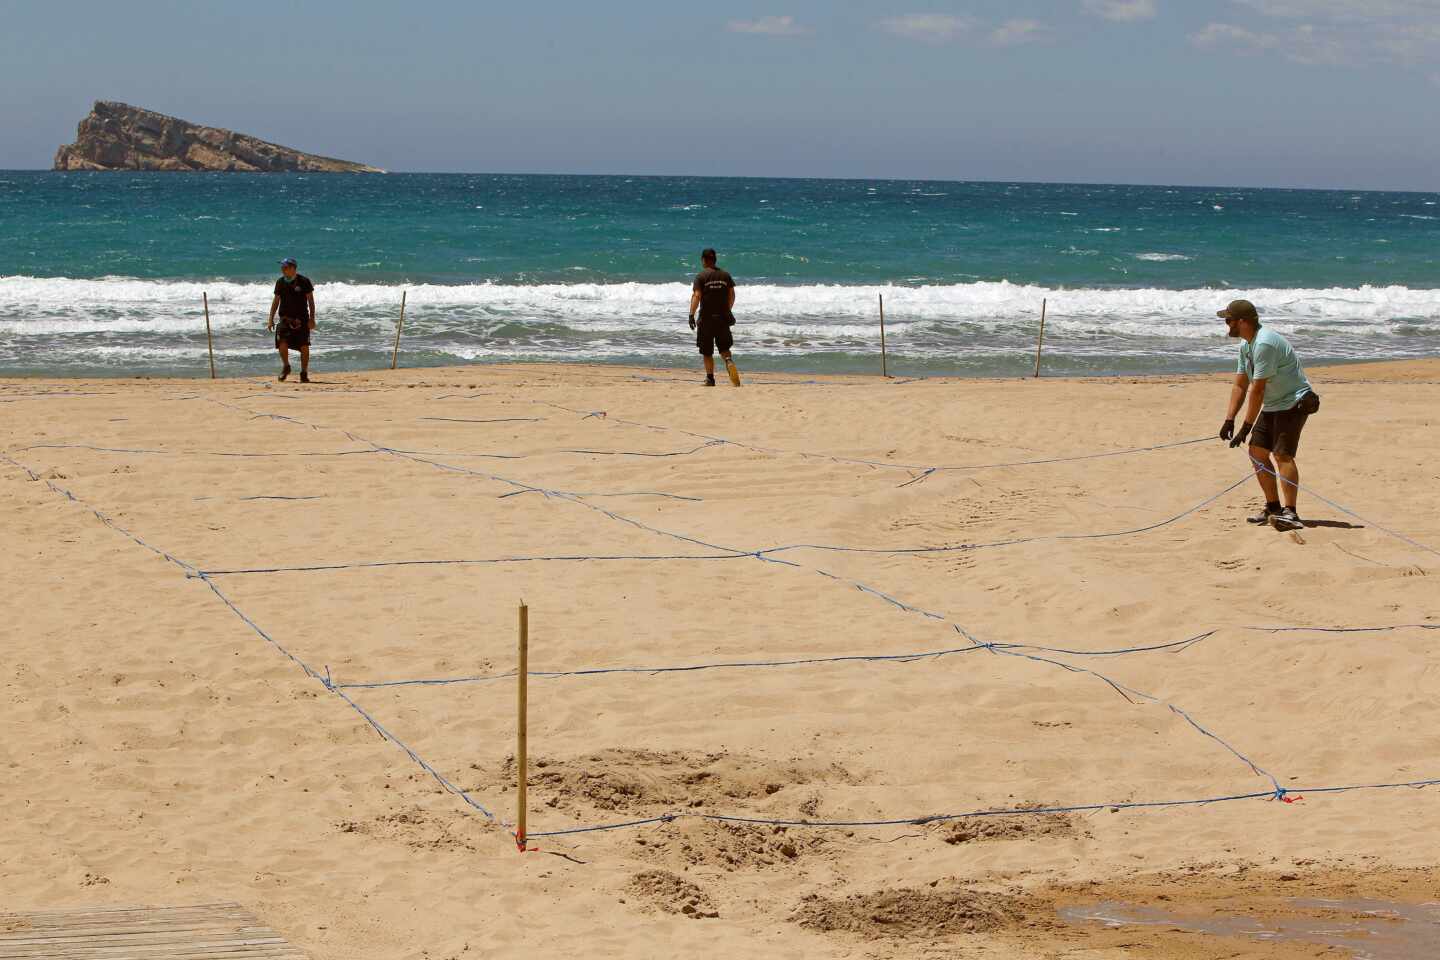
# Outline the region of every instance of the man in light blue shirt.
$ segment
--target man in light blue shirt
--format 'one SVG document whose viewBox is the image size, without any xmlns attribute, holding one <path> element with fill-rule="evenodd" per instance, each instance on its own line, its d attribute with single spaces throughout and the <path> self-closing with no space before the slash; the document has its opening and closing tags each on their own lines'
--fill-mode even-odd
<svg viewBox="0 0 1440 960">
<path fill-rule="evenodd" d="M 1308 416 L 1318 410 L 1319 402 L 1292 348 L 1282 336 L 1262 327 L 1256 308 L 1248 300 L 1235 300 L 1217 315 L 1226 321 L 1229 337 L 1242 339 L 1236 375 L 1225 420 L 1219 434 L 1233 449 L 1249 439 L 1249 453 L 1267 503 L 1261 512 L 1248 520 L 1257 524 L 1270 524 L 1279 530 L 1297 530 L 1304 526 L 1296 510 L 1299 488 L 1299 472 L 1295 460 L 1301 434 Z M 1246 409 L 1245 420 L 1237 431 L 1234 419 L 1244 405 Z"/>
</svg>

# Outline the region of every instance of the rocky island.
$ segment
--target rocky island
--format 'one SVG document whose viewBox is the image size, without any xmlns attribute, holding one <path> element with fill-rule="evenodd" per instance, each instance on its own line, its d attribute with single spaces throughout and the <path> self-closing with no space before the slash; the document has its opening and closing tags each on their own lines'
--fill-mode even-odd
<svg viewBox="0 0 1440 960">
<path fill-rule="evenodd" d="M 172 171 L 385 173 L 376 167 L 306 153 L 225 129 L 205 126 L 118 102 L 97 101 L 90 114 L 79 123 L 76 142 L 59 147 L 53 164 L 56 171 Z"/>
</svg>

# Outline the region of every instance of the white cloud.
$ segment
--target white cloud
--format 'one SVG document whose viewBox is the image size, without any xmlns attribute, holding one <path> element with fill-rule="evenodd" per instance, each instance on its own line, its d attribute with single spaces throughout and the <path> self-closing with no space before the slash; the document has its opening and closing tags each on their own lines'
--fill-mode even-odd
<svg viewBox="0 0 1440 960">
<path fill-rule="evenodd" d="M 1351 61 L 1351 56 L 1339 39 L 1329 32 L 1308 24 L 1278 33 L 1258 32 L 1231 24 L 1212 23 L 1190 37 L 1191 43 L 1200 48 L 1243 54 L 1274 51 L 1289 61 L 1305 65 L 1338 65 Z"/>
<path fill-rule="evenodd" d="M 951 42 L 968 34 L 973 29 L 974 23 L 968 18 L 944 14 L 929 14 L 912 13 L 880 20 L 880 27 L 890 33 L 908 39 L 937 44 Z"/>
<path fill-rule="evenodd" d="M 1302 20 L 1292 24 L 1274 25 L 1274 29 L 1254 29 L 1223 23 L 1211 23 L 1190 38 L 1195 45 L 1241 52 L 1270 49 L 1293 63 L 1319 66 L 1387 64 L 1427 69 L 1440 59 L 1440 0 L 1241 0 L 1232 2 L 1277 20 Z"/>
<path fill-rule="evenodd" d="M 1257 52 L 1275 47 L 1279 41 L 1276 35 L 1257 33 L 1235 25 L 1224 23 L 1210 23 L 1200 31 L 1190 36 L 1191 44 L 1204 49 L 1224 48 L 1232 51 L 1247 52 Z"/>
<path fill-rule="evenodd" d="M 1305 20 L 1318 19 L 1337 21 L 1371 21 L 1389 18 L 1432 15 L 1438 12 L 1435 0 L 1233 0 L 1238 4 L 1255 10 L 1263 15 L 1276 18 Z"/>
<path fill-rule="evenodd" d="M 1382 58 L 1414 66 L 1426 66 L 1440 59 L 1440 23 L 1426 24 L 1386 24 L 1377 28 L 1374 43 Z"/>
<path fill-rule="evenodd" d="M 1132 22 L 1151 19 L 1157 16 L 1156 0 L 1084 0 L 1084 6 L 1087 11 L 1104 19 L 1117 22 Z"/>
<path fill-rule="evenodd" d="M 1345 43 L 1338 37 L 1309 24 L 1305 24 L 1296 28 L 1283 42 L 1284 55 L 1293 62 L 1309 65 L 1338 65 L 1350 62 L 1351 56 L 1347 51 Z"/>
<path fill-rule="evenodd" d="M 753 20 L 733 20 L 727 25 L 730 32 L 775 36 L 797 36 L 809 34 L 810 30 L 796 23 L 794 16 L 766 16 Z"/>
<path fill-rule="evenodd" d="M 989 42 L 996 46 L 1014 46 L 1043 40 L 1049 35 L 1049 28 L 1039 21 L 1031 19 L 1010 19 L 1001 24 L 990 33 Z"/>
</svg>

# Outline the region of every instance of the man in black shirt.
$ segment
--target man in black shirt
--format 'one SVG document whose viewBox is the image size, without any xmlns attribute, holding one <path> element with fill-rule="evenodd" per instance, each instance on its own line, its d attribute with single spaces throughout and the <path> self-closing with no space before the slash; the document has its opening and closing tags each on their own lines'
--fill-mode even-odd
<svg viewBox="0 0 1440 960">
<path fill-rule="evenodd" d="M 713 355 L 717 347 L 726 364 L 728 374 L 733 385 L 740 386 L 739 375 L 731 356 L 733 341 L 730 328 L 735 322 L 732 310 L 735 300 L 735 282 L 728 272 L 718 268 L 716 250 L 708 248 L 702 252 L 702 270 L 694 280 L 689 312 L 689 325 L 697 334 L 697 346 L 704 359 L 706 375 L 705 386 L 715 386 Z M 697 307 L 699 311 L 699 321 L 697 326 Z"/>
<path fill-rule="evenodd" d="M 284 382 L 290 373 L 289 349 L 294 348 L 300 352 L 302 369 L 300 382 L 307 383 L 311 332 L 316 327 L 313 283 L 306 277 L 298 274 L 297 260 L 288 257 L 280 261 L 282 276 L 276 281 L 266 329 L 275 331 L 275 345 L 281 357 L 283 366 L 278 379 Z M 281 322 L 276 326 L 277 308 Z"/>
</svg>

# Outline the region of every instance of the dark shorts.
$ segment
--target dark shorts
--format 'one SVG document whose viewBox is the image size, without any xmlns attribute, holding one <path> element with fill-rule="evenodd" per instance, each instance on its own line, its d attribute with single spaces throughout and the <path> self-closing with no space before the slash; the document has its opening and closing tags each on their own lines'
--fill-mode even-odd
<svg viewBox="0 0 1440 960">
<path fill-rule="evenodd" d="M 1249 444 L 1285 456 L 1292 457 L 1296 455 L 1302 432 L 1309 415 L 1297 407 L 1289 410 L 1272 412 L 1262 412 L 1256 421 L 1249 439 Z"/>
<path fill-rule="evenodd" d="M 294 349 L 310 345 L 311 331 L 306 320 L 298 321 L 298 328 L 291 326 L 288 318 L 281 317 L 276 320 L 275 337 L 275 344 L 277 349 L 284 346 Z"/>
<path fill-rule="evenodd" d="M 730 351 L 733 345 L 733 337 L 728 323 L 723 320 L 713 321 L 702 318 L 697 325 L 696 338 L 698 350 L 703 356 L 711 357 L 717 349 L 723 354 Z"/>
</svg>

